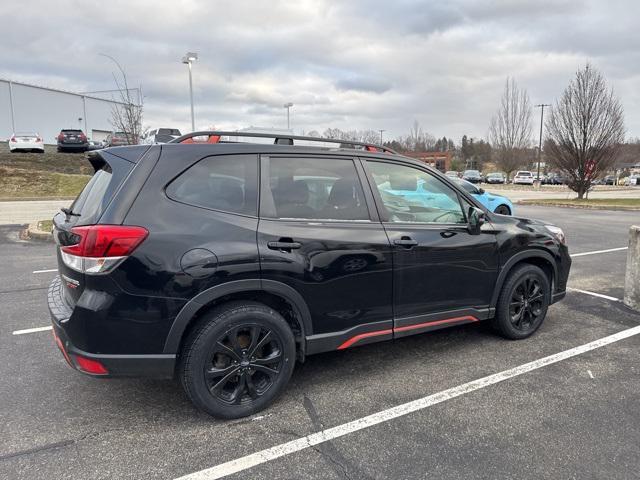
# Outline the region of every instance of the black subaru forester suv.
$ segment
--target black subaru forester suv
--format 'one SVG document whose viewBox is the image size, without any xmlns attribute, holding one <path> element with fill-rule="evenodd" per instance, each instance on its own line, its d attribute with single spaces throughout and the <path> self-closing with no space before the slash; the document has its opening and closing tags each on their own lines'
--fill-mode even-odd
<svg viewBox="0 0 640 480">
<path fill-rule="evenodd" d="M 53 217 L 59 273 L 47 292 L 55 340 L 68 364 L 92 376 L 131 376 L 178 377 L 191 400 L 202 410 L 221 418 L 243 417 L 265 408 L 284 390 L 296 363 L 311 354 L 344 349 L 466 323 L 489 320 L 500 334 L 509 339 L 525 339 L 541 326 L 549 305 L 563 298 L 571 262 L 561 229 L 541 222 L 491 213 L 448 178 L 426 165 L 401 156 L 384 147 L 344 141 L 298 137 L 276 138 L 267 144 L 230 142 L 238 133 L 198 131 L 164 145 L 119 147 L 95 152 L 88 157 L 96 172 L 71 207 Z M 261 134 L 243 134 L 248 137 L 269 137 Z M 323 146 L 308 146 L 312 140 Z"/>
</svg>

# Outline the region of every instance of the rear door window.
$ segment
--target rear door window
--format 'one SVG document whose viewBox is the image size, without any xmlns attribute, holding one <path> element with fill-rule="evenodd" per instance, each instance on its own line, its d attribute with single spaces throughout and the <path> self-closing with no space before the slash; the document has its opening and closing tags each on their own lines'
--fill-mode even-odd
<svg viewBox="0 0 640 480">
<path fill-rule="evenodd" d="M 248 155 L 207 156 L 185 171 L 168 185 L 166 192 L 167 196 L 174 200 L 191 205 L 210 209 L 252 216 L 257 216 L 258 167 L 257 156 Z"/>
<path fill-rule="evenodd" d="M 270 162 L 270 175 L 268 191 L 272 196 L 275 213 L 272 217 L 286 219 L 349 220 L 369 220 L 369 213 L 362 188 L 353 161 L 348 159 L 300 158 L 295 157 L 277 158 L 271 157 Z"/>
</svg>

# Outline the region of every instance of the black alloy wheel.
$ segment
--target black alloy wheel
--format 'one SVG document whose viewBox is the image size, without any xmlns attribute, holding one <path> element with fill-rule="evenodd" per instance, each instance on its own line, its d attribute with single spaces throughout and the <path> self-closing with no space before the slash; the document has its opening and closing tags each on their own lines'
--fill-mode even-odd
<svg viewBox="0 0 640 480">
<path fill-rule="evenodd" d="M 515 267 L 509 274 L 502 287 L 496 307 L 496 314 L 492 322 L 495 329 L 503 336 L 510 339 L 523 339 L 533 334 L 543 324 L 550 301 L 550 280 L 542 269 L 535 265 L 523 263 Z"/>
<path fill-rule="evenodd" d="M 509 314 L 512 325 L 517 329 L 521 331 L 528 331 L 541 321 L 544 306 L 544 295 L 540 281 L 534 276 L 526 276 L 520 280 L 513 291 L 509 308 Z"/>
<path fill-rule="evenodd" d="M 296 348 L 294 335 L 286 320 L 277 312 L 266 305 L 251 301 L 233 301 L 213 309 L 202 317 L 201 322 L 188 336 L 180 353 L 179 374 L 184 390 L 195 405 L 202 410 L 218 418 L 232 419 L 251 415 L 265 408 L 283 391 L 292 373 L 296 357 Z"/>
<path fill-rule="evenodd" d="M 277 332 L 261 325 L 253 323 L 248 323 L 236 326 L 224 333 L 211 349 L 210 361 L 204 366 L 203 373 L 207 385 L 212 395 L 222 402 L 231 405 L 248 403 L 264 395 L 273 386 L 274 381 L 281 372 L 284 359 L 282 348 L 282 341 Z"/>
</svg>

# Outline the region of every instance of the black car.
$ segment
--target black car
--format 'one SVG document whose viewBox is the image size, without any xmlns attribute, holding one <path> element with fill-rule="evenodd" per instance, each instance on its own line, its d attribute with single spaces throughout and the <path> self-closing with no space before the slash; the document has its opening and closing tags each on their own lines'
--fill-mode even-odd
<svg viewBox="0 0 640 480">
<path fill-rule="evenodd" d="M 62 129 L 57 137 L 57 148 L 58 152 L 67 151 L 75 151 L 84 152 L 89 149 L 89 143 L 87 137 L 81 129 Z"/>
<path fill-rule="evenodd" d="M 485 178 L 485 182 L 489 184 L 503 184 L 507 183 L 507 180 L 505 175 L 501 172 L 494 172 L 487 174 Z"/>
<path fill-rule="evenodd" d="M 285 388 L 295 364 L 311 354 L 345 349 L 456 325 L 487 320 L 507 339 L 523 339 L 534 333 L 544 320 L 548 306 L 564 297 L 571 262 L 562 229 L 538 221 L 492 214 L 449 178 L 422 163 L 401 156 L 384 147 L 344 141 L 325 147 L 297 146 L 293 141 L 331 141 L 306 137 L 277 138 L 274 144 L 220 142 L 227 136 L 270 137 L 266 134 L 241 134 L 234 132 L 195 132 L 164 145 L 140 145 L 100 150 L 88 154 L 96 173 L 70 207 L 53 217 L 59 275 L 49 287 L 48 300 L 56 343 L 70 366 L 94 377 L 177 377 L 196 406 L 217 417 L 234 418 L 252 414 L 268 406 Z M 193 136 L 209 138 L 208 142 L 193 143 Z"/>
<path fill-rule="evenodd" d="M 481 183 L 483 180 L 482 176 L 478 170 L 465 170 L 463 173 L 462 177 L 463 179 L 472 183 Z"/>
</svg>

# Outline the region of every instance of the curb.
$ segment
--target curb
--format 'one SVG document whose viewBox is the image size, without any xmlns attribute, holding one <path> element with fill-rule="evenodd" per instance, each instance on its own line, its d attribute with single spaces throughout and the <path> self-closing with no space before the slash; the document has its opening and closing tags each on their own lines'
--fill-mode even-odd
<svg viewBox="0 0 640 480">
<path fill-rule="evenodd" d="M 602 210 L 625 211 L 640 211 L 640 207 L 628 206 L 602 205 L 580 205 L 561 203 L 551 203 L 521 200 L 521 201 L 514 202 L 518 205 L 538 206 L 549 207 L 557 207 L 570 208 L 581 209 Z"/>
<path fill-rule="evenodd" d="M 53 242 L 53 236 L 51 232 L 42 231 L 38 229 L 38 222 L 34 223 L 30 223 L 24 231 L 25 237 L 29 239 L 34 240 L 48 242 Z"/>
</svg>

